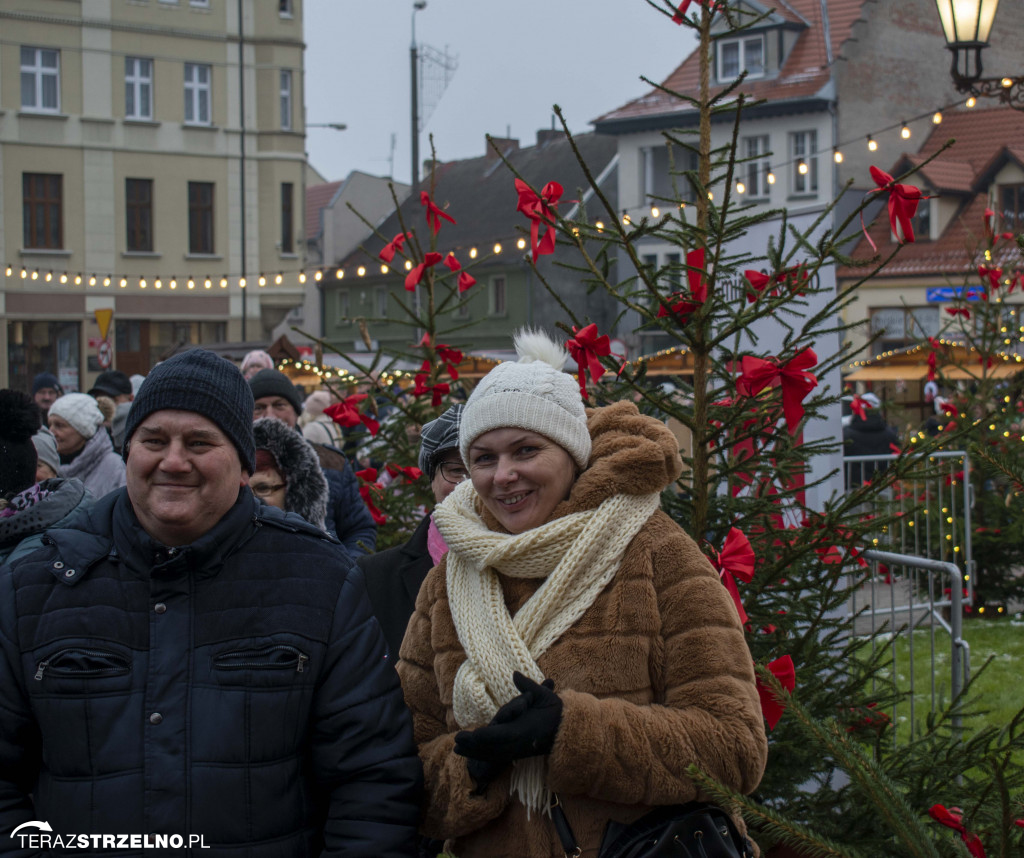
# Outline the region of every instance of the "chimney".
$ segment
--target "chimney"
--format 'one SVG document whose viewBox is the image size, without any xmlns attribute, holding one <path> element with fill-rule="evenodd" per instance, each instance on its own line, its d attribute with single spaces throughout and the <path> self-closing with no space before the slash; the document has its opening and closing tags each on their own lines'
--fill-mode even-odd
<svg viewBox="0 0 1024 858">
<path fill-rule="evenodd" d="M 498 160 L 498 156 L 494 148 L 495 146 L 501 153 L 506 154 L 511 150 L 519 150 L 519 140 L 508 137 L 501 138 L 492 136 L 489 141 L 485 137 L 485 155 L 488 160 Z"/>
<path fill-rule="evenodd" d="M 537 137 L 536 146 L 541 147 L 559 140 L 565 139 L 565 132 L 561 129 L 553 129 L 539 129 L 537 132 Z"/>
</svg>

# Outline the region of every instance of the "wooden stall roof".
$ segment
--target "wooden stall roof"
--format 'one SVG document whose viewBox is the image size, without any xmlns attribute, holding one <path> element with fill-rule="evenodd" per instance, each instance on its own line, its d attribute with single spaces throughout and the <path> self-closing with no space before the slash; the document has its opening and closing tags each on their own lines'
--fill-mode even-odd
<svg viewBox="0 0 1024 858">
<path fill-rule="evenodd" d="M 993 356 L 993 366 L 983 367 L 977 350 L 962 343 L 941 341 L 937 356 L 937 373 L 940 378 L 953 381 L 979 379 L 983 377 L 994 378 L 1008 378 L 1024 370 L 1024 357 L 1015 353 L 998 353 Z M 844 368 L 844 381 L 892 381 L 896 380 L 923 381 L 928 375 L 928 358 L 931 348 L 925 343 L 907 348 L 888 352 L 875 358 L 857 361 Z"/>
</svg>

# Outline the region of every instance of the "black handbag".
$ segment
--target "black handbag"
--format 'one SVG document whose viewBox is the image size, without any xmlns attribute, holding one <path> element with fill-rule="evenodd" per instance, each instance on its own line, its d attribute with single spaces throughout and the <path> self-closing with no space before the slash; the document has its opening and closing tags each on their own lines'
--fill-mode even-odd
<svg viewBox="0 0 1024 858">
<path fill-rule="evenodd" d="M 739 832 L 730 816 L 717 806 L 699 802 L 691 802 L 684 805 L 663 806 L 655 809 L 630 824 L 609 821 L 604 830 L 597 858 L 753 858 L 753 847 Z M 557 796 L 553 796 L 550 808 L 552 820 L 567 858 L 578 858 L 582 853 Z"/>
</svg>

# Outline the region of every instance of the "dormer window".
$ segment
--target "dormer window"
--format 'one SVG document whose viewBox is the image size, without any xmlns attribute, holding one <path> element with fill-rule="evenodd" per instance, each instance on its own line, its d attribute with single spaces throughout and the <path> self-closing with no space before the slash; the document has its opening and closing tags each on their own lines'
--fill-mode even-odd
<svg viewBox="0 0 1024 858">
<path fill-rule="evenodd" d="M 999 202 L 999 211 L 1002 221 L 1000 229 L 1010 231 L 1019 231 L 1024 230 L 1024 184 L 1001 185 L 998 190 Z"/>
<path fill-rule="evenodd" d="M 728 39 L 722 39 L 717 42 L 717 73 L 719 81 L 728 81 L 736 79 L 744 70 L 749 78 L 763 77 L 765 73 L 765 54 L 763 33 Z"/>
</svg>

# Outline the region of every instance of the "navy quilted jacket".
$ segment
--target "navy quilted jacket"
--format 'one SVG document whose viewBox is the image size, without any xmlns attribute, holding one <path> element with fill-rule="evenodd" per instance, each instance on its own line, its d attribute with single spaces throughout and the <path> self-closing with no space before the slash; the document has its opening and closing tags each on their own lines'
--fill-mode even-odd
<svg viewBox="0 0 1024 858">
<path fill-rule="evenodd" d="M 415 826 L 421 774 L 407 711 L 377 623 L 372 618 L 361 575 L 337 544 L 296 516 L 259 504 L 246 489 L 226 516 L 205 536 L 183 549 L 165 549 L 142 531 L 123 489 L 109 495 L 69 528 L 49 531 L 40 550 L 0 571 L 0 855 L 16 848 L 8 833 L 27 820 L 49 821 L 54 832 L 203 835 L 208 858 L 296 858 L 308 856 L 407 856 L 415 854 Z"/>
</svg>

